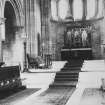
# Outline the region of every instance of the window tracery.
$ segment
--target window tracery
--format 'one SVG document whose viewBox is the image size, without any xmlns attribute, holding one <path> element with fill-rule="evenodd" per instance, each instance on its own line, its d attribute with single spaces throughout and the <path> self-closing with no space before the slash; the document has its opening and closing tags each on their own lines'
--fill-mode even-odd
<svg viewBox="0 0 105 105">
<path fill-rule="evenodd" d="M 84 19 L 84 17 L 86 17 L 85 20 L 97 19 L 103 17 L 103 0 L 51 0 L 51 9 L 52 19 L 55 20 L 63 20 L 67 18 L 65 17 L 69 14 L 68 13 L 72 16 L 72 14 L 75 21 Z"/>
</svg>

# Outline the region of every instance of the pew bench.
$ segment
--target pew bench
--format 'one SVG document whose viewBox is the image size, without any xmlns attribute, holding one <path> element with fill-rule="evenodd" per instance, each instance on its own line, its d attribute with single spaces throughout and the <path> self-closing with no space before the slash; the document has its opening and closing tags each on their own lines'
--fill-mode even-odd
<svg viewBox="0 0 105 105">
<path fill-rule="evenodd" d="M 17 89 L 22 87 L 22 84 L 20 76 L 20 67 L 18 66 L 9 66 L 5 67 L 0 67 L 0 91 L 12 89 Z"/>
</svg>

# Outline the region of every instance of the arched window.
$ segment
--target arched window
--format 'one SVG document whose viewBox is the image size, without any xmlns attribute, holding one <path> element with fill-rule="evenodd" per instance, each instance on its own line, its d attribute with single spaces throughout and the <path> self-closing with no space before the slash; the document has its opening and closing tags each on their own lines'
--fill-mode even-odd
<svg viewBox="0 0 105 105">
<path fill-rule="evenodd" d="M 83 4 L 82 0 L 74 0 L 73 5 L 73 14 L 74 20 L 79 20 L 77 19 L 81 20 L 83 15 Z"/>
<path fill-rule="evenodd" d="M 65 19 L 66 16 L 69 9 L 70 9 L 69 6 L 69 0 L 60 0 L 58 4 L 58 12 L 59 16 L 61 19 Z"/>
<path fill-rule="evenodd" d="M 98 11 L 98 13 L 97 18 L 99 18 L 103 16 L 103 0 L 99 0 Z"/>
<path fill-rule="evenodd" d="M 58 19 L 57 12 L 58 12 L 57 9 L 57 4 L 56 0 L 51 0 L 51 14 L 53 19 L 56 20 Z"/>
<path fill-rule="evenodd" d="M 63 20 L 67 17 L 65 16 L 72 15 L 73 15 L 73 17 L 75 21 L 84 19 L 88 20 L 90 19 L 99 18 L 103 16 L 103 0 L 85 0 L 87 1 L 83 0 L 85 1 L 81 0 L 73 0 L 73 2 L 71 2 L 68 0 L 51 0 L 51 13 L 54 20 L 58 20 L 61 19 Z M 87 18 L 84 18 L 85 17 Z"/>
<path fill-rule="evenodd" d="M 87 0 L 87 19 L 90 19 L 94 17 L 95 16 L 96 8 L 96 0 Z"/>
</svg>

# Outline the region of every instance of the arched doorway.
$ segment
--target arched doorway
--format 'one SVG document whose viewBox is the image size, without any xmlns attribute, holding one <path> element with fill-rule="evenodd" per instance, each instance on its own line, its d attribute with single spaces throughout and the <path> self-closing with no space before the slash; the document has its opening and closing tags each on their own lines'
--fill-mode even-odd
<svg viewBox="0 0 105 105">
<path fill-rule="evenodd" d="M 19 21 L 17 17 L 18 15 L 19 17 L 19 12 L 16 12 L 16 8 L 14 8 L 14 4 L 11 3 L 13 2 L 7 1 L 5 2 L 4 11 L 4 17 L 6 18 L 5 23 L 5 39 L 2 45 L 3 47 L 3 61 L 8 65 L 12 65 L 16 64 L 14 65 L 21 63 L 22 65 L 23 61 L 23 45 L 22 41 L 23 43 L 21 36 L 21 29 L 18 22 Z"/>
</svg>

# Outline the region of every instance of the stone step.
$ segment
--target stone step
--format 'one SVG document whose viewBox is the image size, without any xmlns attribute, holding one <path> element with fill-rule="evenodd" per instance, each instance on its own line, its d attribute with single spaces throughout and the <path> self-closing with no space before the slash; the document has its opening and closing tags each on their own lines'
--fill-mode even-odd
<svg viewBox="0 0 105 105">
<path fill-rule="evenodd" d="M 62 71 L 57 72 L 55 78 L 54 82 L 48 87 L 60 87 L 64 86 L 67 87 L 65 86 L 70 87 L 76 87 L 76 86 L 78 82 L 78 77 L 80 70 L 81 72 L 82 63 L 83 65 L 83 60 L 71 60 L 71 61 L 65 64 L 65 66 L 60 70 Z"/>
<path fill-rule="evenodd" d="M 64 65 L 76 65 L 74 66 L 78 65 L 79 65 L 79 66 L 83 64 L 82 62 L 68 62 Z"/>
<path fill-rule="evenodd" d="M 76 81 L 72 81 L 68 82 L 55 82 L 52 84 L 48 86 L 51 87 L 63 87 L 61 86 L 68 87 L 76 87 L 76 86 L 78 82 Z"/>
<path fill-rule="evenodd" d="M 77 60 L 78 59 L 74 60 L 70 60 L 66 63 L 71 64 L 81 64 L 85 61 L 83 60 L 79 60 L 81 59 Z"/>
<path fill-rule="evenodd" d="M 77 73 L 76 75 L 56 75 L 55 78 L 78 78 L 78 77 Z"/>
<path fill-rule="evenodd" d="M 81 67 L 74 67 L 76 68 L 72 67 L 73 68 L 69 67 L 71 68 L 65 67 L 61 69 L 61 71 L 64 70 L 81 70 Z"/>
<path fill-rule="evenodd" d="M 80 70 L 76 70 L 72 71 L 68 70 L 69 71 L 62 71 L 55 73 L 58 74 L 62 74 L 60 75 L 64 74 L 69 75 L 72 74 L 70 75 L 77 74 L 81 71 Z"/>
<path fill-rule="evenodd" d="M 65 72 L 74 71 L 81 71 L 81 69 L 72 69 L 68 68 L 70 69 L 62 69 L 61 72 Z"/>
<path fill-rule="evenodd" d="M 55 78 L 55 81 L 78 81 L 78 78 Z"/>
<path fill-rule="evenodd" d="M 68 64 L 65 64 L 64 67 L 82 67 L 83 64 L 76 64 L 72 65 Z"/>
</svg>

